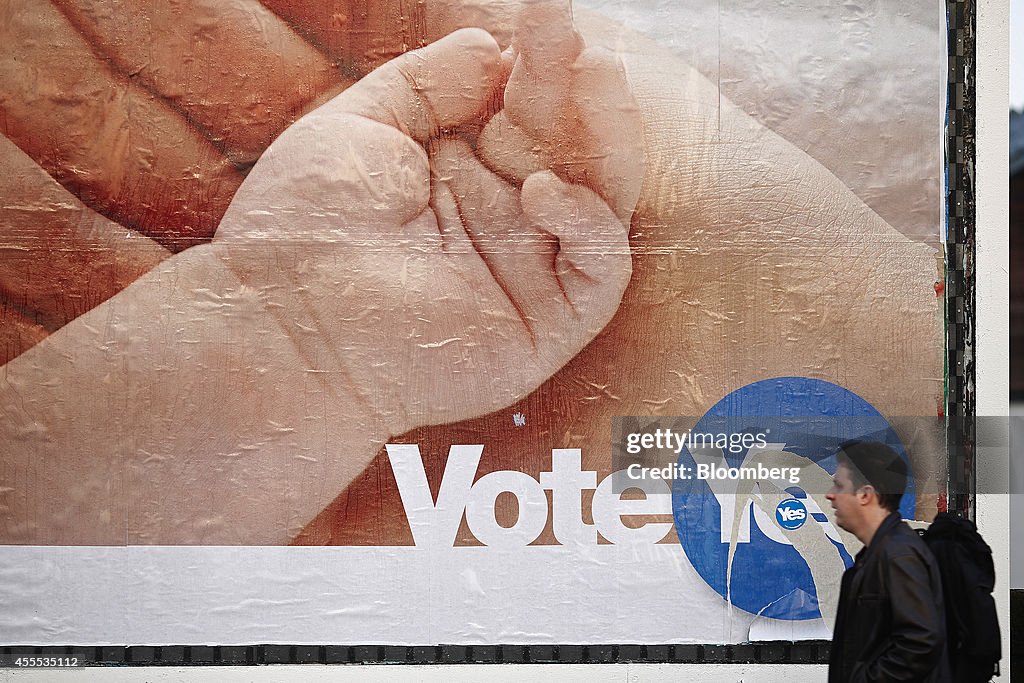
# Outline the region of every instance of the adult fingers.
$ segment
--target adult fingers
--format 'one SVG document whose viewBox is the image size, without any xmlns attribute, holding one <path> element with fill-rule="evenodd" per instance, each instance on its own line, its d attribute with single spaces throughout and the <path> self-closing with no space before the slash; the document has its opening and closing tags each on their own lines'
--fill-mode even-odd
<svg viewBox="0 0 1024 683">
<path fill-rule="evenodd" d="M 95 213 L 70 194 L 10 141 L 0 135 L 0 166 L 5 172 L 0 177 L 0 246 L 0 296 L 46 330 L 54 330 L 112 296 L 167 257 L 170 253 L 158 244 Z"/>
<path fill-rule="evenodd" d="M 412 49 L 420 47 L 426 43 L 426 3 L 408 3 L 397 0 L 323 0 L 315 3 L 304 0 L 261 0 L 264 5 L 286 20 L 327 55 L 343 65 L 354 75 L 362 75 Z"/>
<path fill-rule="evenodd" d="M 6 0 L 0 8 L 0 83 L 0 132 L 13 141 L 65 187 L 101 214 L 179 249 L 210 238 L 241 180 L 241 173 L 177 111 L 145 89 L 109 67 L 53 5 L 35 0 Z"/>
<path fill-rule="evenodd" d="M 46 329 L 31 319 L 30 315 L 25 314 L 12 304 L 0 297 L 0 367 L 44 339 L 49 334 Z"/>
<path fill-rule="evenodd" d="M 305 0 L 262 0 L 263 4 L 290 23 L 292 27 L 354 75 L 362 75 L 406 52 L 429 44 L 461 28 L 481 28 L 490 32 L 503 47 L 509 43 L 514 19 L 522 0 L 433 0 L 412 3 L 405 0 L 323 0 L 316 2 Z"/>
<path fill-rule="evenodd" d="M 236 0 L 226 3 L 215 0 L 186 0 L 171 3 L 142 0 L 123 0 L 112 7 L 109 0 L 55 0 L 60 9 L 98 51 L 108 57 L 119 70 L 167 100 L 212 139 L 236 163 L 252 163 L 272 140 L 324 92 L 336 93 L 354 81 L 343 76 L 329 59 L 256 0 Z"/>
</svg>

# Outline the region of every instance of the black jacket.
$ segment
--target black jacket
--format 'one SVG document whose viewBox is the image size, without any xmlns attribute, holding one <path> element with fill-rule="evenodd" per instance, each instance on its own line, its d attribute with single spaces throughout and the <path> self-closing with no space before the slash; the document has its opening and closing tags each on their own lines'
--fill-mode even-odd
<svg viewBox="0 0 1024 683">
<path fill-rule="evenodd" d="M 932 683 L 947 683 L 950 677 L 945 648 L 944 612 L 940 574 L 935 560 L 922 539 L 894 512 L 885 519 L 868 545 L 858 553 L 854 565 L 843 574 L 829 667 L 829 683 L 880 681 L 918 681 Z"/>
</svg>

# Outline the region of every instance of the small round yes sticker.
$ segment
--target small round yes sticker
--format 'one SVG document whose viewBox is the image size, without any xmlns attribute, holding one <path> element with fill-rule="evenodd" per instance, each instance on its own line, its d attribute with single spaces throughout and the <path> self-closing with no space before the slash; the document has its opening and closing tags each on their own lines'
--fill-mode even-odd
<svg viewBox="0 0 1024 683">
<path fill-rule="evenodd" d="M 777 507 L 775 513 L 776 520 L 781 527 L 786 530 L 794 530 L 802 527 L 807 519 L 808 515 L 805 505 L 799 500 L 795 498 L 791 498 L 781 502 Z"/>
</svg>

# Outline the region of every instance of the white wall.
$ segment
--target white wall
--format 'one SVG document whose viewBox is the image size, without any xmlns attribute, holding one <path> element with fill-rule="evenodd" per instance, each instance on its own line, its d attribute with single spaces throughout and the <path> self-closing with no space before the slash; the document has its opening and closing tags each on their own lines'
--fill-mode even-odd
<svg viewBox="0 0 1024 683">
<path fill-rule="evenodd" d="M 977 165 L 976 169 L 977 243 L 976 269 L 977 295 L 976 363 L 977 379 L 977 415 L 982 416 L 1008 416 L 1009 372 L 1009 347 L 1008 130 L 1007 116 L 1008 84 L 1009 0 L 983 0 L 977 4 Z M 1008 432 L 1001 443 L 995 443 L 977 454 L 979 495 L 977 505 L 979 530 L 993 548 L 997 574 L 996 597 L 1003 637 L 1003 675 L 1009 678 L 1010 503 L 1009 439 Z M 1014 536 L 1020 536 L 1024 525 L 1018 525 Z"/>
</svg>

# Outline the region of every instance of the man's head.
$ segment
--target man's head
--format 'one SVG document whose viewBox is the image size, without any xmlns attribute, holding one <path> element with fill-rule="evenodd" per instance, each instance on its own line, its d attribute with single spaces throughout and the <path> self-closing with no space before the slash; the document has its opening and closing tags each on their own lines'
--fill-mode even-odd
<svg viewBox="0 0 1024 683">
<path fill-rule="evenodd" d="M 905 461 L 890 447 L 881 442 L 851 441 L 841 445 L 837 456 L 840 464 L 848 467 L 853 484 L 857 487 L 871 486 L 877 495 L 879 504 L 889 512 L 897 511 L 907 483 L 907 467 Z"/>
<path fill-rule="evenodd" d="M 844 529 L 860 537 L 864 531 L 871 531 L 866 535 L 869 539 L 877 527 L 877 523 L 889 513 L 898 511 L 900 500 L 906 488 L 907 478 L 907 465 L 893 449 L 883 443 L 875 442 L 851 441 L 841 445 L 837 456 L 839 465 L 833 480 L 833 486 L 826 497 L 831 502 L 836 514 L 836 522 Z"/>
</svg>

